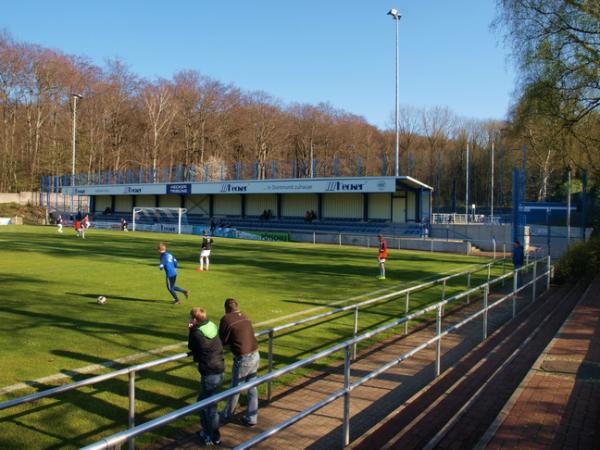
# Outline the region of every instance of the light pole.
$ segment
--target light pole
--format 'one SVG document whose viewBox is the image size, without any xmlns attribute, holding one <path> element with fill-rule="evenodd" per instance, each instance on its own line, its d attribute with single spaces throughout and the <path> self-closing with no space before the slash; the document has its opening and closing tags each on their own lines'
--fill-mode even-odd
<svg viewBox="0 0 600 450">
<path fill-rule="evenodd" d="M 465 209 L 466 221 L 468 224 L 469 208 L 469 155 L 470 151 L 469 142 L 467 142 L 466 151 L 466 177 L 465 184 L 466 182 L 465 191 Z"/>
<path fill-rule="evenodd" d="M 395 20 L 396 26 L 396 75 L 395 98 L 395 176 L 399 177 L 399 22 L 401 18 L 399 11 L 395 9 L 392 9 L 386 14 L 391 16 Z"/>
<path fill-rule="evenodd" d="M 71 212 L 75 211 L 74 210 L 74 198 L 75 192 L 74 188 L 75 184 L 76 146 L 76 118 L 77 104 L 77 100 L 83 98 L 80 94 L 72 93 L 73 103 L 73 109 L 72 132 L 72 173 L 71 184 L 72 188 L 71 199 Z"/>
<path fill-rule="evenodd" d="M 495 149 L 495 143 L 492 139 L 491 148 L 491 165 L 490 194 L 490 218 L 491 224 L 494 224 L 494 187 L 495 163 L 494 159 Z"/>
</svg>

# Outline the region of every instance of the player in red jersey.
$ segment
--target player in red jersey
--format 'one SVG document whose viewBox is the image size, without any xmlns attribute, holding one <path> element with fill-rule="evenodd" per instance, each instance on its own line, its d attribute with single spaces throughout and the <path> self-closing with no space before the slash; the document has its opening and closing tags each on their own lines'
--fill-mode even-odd
<svg viewBox="0 0 600 450">
<path fill-rule="evenodd" d="M 378 236 L 379 246 L 378 255 L 378 259 L 380 270 L 380 274 L 377 278 L 381 280 L 385 280 L 386 276 L 385 275 L 385 262 L 388 256 L 387 249 L 387 243 L 383 237 L 380 233 Z"/>
<path fill-rule="evenodd" d="M 85 233 L 81 220 L 76 219 L 74 222 L 74 228 L 76 232 L 76 236 L 85 239 Z"/>
</svg>

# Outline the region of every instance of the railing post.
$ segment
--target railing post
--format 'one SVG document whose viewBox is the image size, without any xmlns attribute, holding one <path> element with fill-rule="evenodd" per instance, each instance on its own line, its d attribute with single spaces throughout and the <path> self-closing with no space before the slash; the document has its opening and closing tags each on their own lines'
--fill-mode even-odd
<svg viewBox="0 0 600 450">
<path fill-rule="evenodd" d="M 338 237 L 339 241 L 339 246 L 343 245 L 342 244 L 342 236 L 340 232 L 339 235 L 339 239 Z"/>
<path fill-rule="evenodd" d="M 532 288 L 532 301 L 535 301 L 536 297 L 536 293 L 537 275 L 537 260 L 534 260 L 533 267 L 533 274 L 532 283 L 533 281 Z"/>
<path fill-rule="evenodd" d="M 354 316 L 354 320 L 353 337 L 356 337 L 358 333 L 358 319 L 359 309 L 358 304 L 355 308 Z M 357 351 L 357 343 L 354 343 L 353 348 L 353 358 L 351 359 L 355 360 L 356 359 Z"/>
<path fill-rule="evenodd" d="M 512 306 L 512 317 L 515 318 L 516 314 L 516 300 L 517 296 L 518 280 L 518 274 L 516 270 L 513 273 L 513 285 Z"/>
<path fill-rule="evenodd" d="M 410 296 L 410 292 L 409 290 L 406 294 L 405 311 L 405 316 L 408 315 L 409 309 Z M 405 321 L 404 334 L 407 335 L 408 333 L 408 320 Z"/>
<path fill-rule="evenodd" d="M 486 284 L 484 288 L 484 304 L 483 325 L 483 339 L 484 341 L 487 337 L 488 331 L 488 304 L 489 288 L 489 284 Z"/>
<path fill-rule="evenodd" d="M 447 280 L 445 278 L 443 281 L 442 288 L 441 301 L 445 300 L 445 293 Z"/>
<path fill-rule="evenodd" d="M 343 417 L 343 444 L 342 449 L 349 445 L 350 423 L 350 363 L 351 365 L 350 356 L 350 349 L 348 345 L 345 348 L 344 376 L 344 394 Z"/>
<path fill-rule="evenodd" d="M 313 232 L 313 244 L 316 244 L 316 232 Z"/>
<path fill-rule="evenodd" d="M 471 288 L 471 278 L 472 274 L 470 271 L 467 275 L 467 290 L 470 290 Z M 471 303 L 470 302 L 470 293 L 468 293 L 466 298 L 467 300 L 467 304 Z"/>
<path fill-rule="evenodd" d="M 505 253 L 503 250 L 502 267 L 502 275 L 504 276 L 506 273 L 506 260 Z M 502 286 L 504 286 L 505 279 L 503 278 L 502 282 Z"/>
<path fill-rule="evenodd" d="M 550 288 L 551 270 L 551 258 L 548 254 L 547 259 L 547 275 L 546 286 L 546 290 L 549 290 Z"/>
<path fill-rule="evenodd" d="M 491 278 L 491 265 L 493 264 L 489 263 L 488 265 L 487 276 L 487 280 L 488 284 Z"/>
<path fill-rule="evenodd" d="M 128 375 L 129 376 L 128 385 L 128 429 L 135 427 L 135 378 L 136 374 L 135 371 L 130 371 Z M 128 440 L 128 446 L 129 450 L 135 450 L 135 441 L 133 437 Z"/>
<path fill-rule="evenodd" d="M 436 342 L 436 351 L 435 372 L 435 377 L 439 377 L 441 370 L 441 332 L 442 310 L 442 305 L 439 305 L 437 309 L 436 320 L 436 334 L 438 338 Z"/>
<path fill-rule="evenodd" d="M 268 336 L 268 373 L 271 374 L 273 367 L 273 330 L 270 328 Z M 269 380 L 267 384 L 267 399 L 269 403 L 272 398 L 272 380 Z"/>
</svg>

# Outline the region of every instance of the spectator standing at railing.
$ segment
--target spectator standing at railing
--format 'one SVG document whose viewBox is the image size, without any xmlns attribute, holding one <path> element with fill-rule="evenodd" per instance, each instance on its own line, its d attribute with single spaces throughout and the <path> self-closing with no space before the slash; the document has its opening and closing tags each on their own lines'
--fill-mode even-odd
<svg viewBox="0 0 600 450">
<path fill-rule="evenodd" d="M 387 249 L 387 243 L 384 238 L 380 233 L 378 236 L 379 245 L 378 254 L 378 259 L 380 270 L 380 274 L 377 278 L 380 280 L 385 280 L 386 278 L 385 267 L 385 263 L 387 259 L 388 254 Z"/>
<path fill-rule="evenodd" d="M 229 297 L 225 302 L 225 314 L 221 319 L 219 329 L 219 335 L 224 345 L 229 345 L 234 356 L 232 371 L 232 387 L 236 387 L 238 384 L 250 381 L 256 378 L 260 359 L 258 348 L 258 344 L 251 321 L 239 310 L 239 306 L 236 300 Z M 258 396 L 257 388 L 253 387 L 248 390 L 248 405 L 246 413 L 241 419 L 242 424 L 251 427 L 257 424 Z M 221 413 L 221 419 L 223 423 L 229 421 L 234 414 L 239 398 L 239 393 L 230 397 L 225 408 Z"/>
<path fill-rule="evenodd" d="M 194 361 L 198 363 L 198 370 L 201 376 L 200 383 L 200 392 L 197 401 L 205 399 L 217 393 L 223 382 L 225 366 L 223 348 L 216 324 L 208 320 L 208 315 L 204 309 L 196 307 L 190 310 L 188 347 L 192 352 Z M 202 430 L 196 434 L 203 445 L 220 445 L 219 416 L 216 402 L 199 411 Z"/>
<path fill-rule="evenodd" d="M 512 256 L 513 268 L 517 269 L 522 267 L 524 262 L 524 249 L 520 242 L 521 241 L 516 240 L 513 245 Z"/>
<path fill-rule="evenodd" d="M 519 270 L 517 277 L 517 283 L 519 287 L 522 283 L 522 273 L 519 269 L 523 267 L 524 261 L 524 249 L 519 240 L 516 240 L 513 245 L 512 256 L 512 261 L 514 270 Z"/>
</svg>

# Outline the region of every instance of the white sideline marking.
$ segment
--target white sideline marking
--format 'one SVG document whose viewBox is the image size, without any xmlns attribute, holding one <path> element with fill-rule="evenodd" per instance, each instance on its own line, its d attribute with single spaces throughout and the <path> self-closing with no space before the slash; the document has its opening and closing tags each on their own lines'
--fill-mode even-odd
<svg viewBox="0 0 600 450">
<path fill-rule="evenodd" d="M 155 349 L 107 361 L 97 364 L 90 365 L 77 369 L 67 370 L 63 373 L 59 373 L 27 382 L 10 385 L 0 389 L 0 395 L 4 395 L 16 391 L 47 383 L 51 383 L 59 380 L 71 378 L 74 376 L 93 372 L 119 364 L 135 361 L 153 355 L 159 355 L 167 351 L 174 350 L 182 346 L 187 344 L 187 340 L 178 343 L 165 346 Z M 357 296 L 332 302 L 326 305 L 312 308 L 265 321 L 255 324 L 256 327 L 266 326 L 272 323 L 289 319 L 294 317 L 311 313 L 333 306 L 357 300 L 401 287 L 403 284 L 395 285 L 365 293 Z M 441 275 L 447 275 L 460 270 L 466 270 L 462 267 L 452 270 L 411 281 L 406 285 L 416 284 Z M 481 265 L 479 264 L 474 264 L 466 268 Z"/>
</svg>

